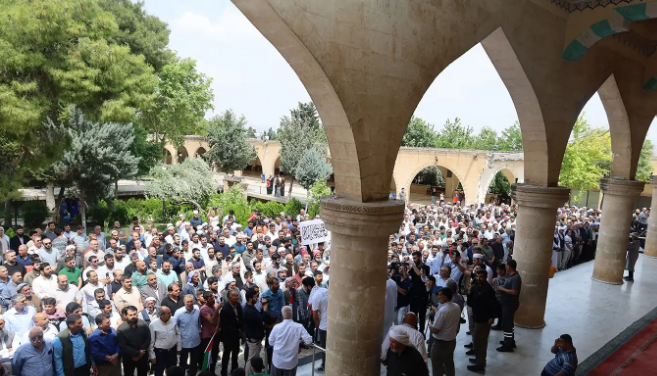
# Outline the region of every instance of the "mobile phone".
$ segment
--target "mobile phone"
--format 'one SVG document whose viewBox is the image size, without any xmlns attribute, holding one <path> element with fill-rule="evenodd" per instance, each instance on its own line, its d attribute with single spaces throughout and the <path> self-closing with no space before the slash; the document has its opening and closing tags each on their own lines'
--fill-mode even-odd
<svg viewBox="0 0 657 376">
<path fill-rule="evenodd" d="M 105 273 L 105 278 L 109 278 L 109 273 Z"/>
</svg>

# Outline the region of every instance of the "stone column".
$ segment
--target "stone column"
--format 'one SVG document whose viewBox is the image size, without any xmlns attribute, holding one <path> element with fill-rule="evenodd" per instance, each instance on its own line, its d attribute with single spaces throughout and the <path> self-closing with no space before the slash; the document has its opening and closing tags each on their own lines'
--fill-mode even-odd
<svg viewBox="0 0 657 376">
<path fill-rule="evenodd" d="M 560 187 L 545 187 L 519 183 L 515 186 L 512 196 L 514 201 L 518 203 L 518 222 L 515 238 L 513 259 L 517 261 L 517 268 L 522 280 L 522 285 L 519 308 L 515 315 L 515 322 L 518 326 L 528 328 L 541 328 L 545 326 L 544 318 L 552 254 L 552 246 L 556 221 L 556 209 L 568 201 L 570 189 Z"/>
<path fill-rule="evenodd" d="M 632 213 L 637 197 L 643 190 L 644 182 L 633 180 L 610 178 L 602 178 L 600 184 L 603 194 L 602 217 L 597 245 L 593 275 L 593 279 L 600 282 L 612 284 L 622 284 L 632 219 Z"/>
<path fill-rule="evenodd" d="M 653 187 L 652 199 L 651 204 L 651 211 L 650 216 L 648 222 L 648 231 L 644 251 L 644 257 L 657 258 L 657 220 L 655 220 L 653 216 L 657 216 L 657 176 L 653 176 L 650 181 L 650 183 Z"/>
<path fill-rule="evenodd" d="M 327 338 L 327 376 L 378 376 L 380 372 L 380 349 L 382 337 L 387 273 L 387 244 L 389 235 L 397 231 L 403 218 L 404 202 L 397 200 L 392 200 L 370 203 L 366 203 L 330 196 L 321 199 L 321 215 L 331 233 L 330 281 Z"/>
</svg>

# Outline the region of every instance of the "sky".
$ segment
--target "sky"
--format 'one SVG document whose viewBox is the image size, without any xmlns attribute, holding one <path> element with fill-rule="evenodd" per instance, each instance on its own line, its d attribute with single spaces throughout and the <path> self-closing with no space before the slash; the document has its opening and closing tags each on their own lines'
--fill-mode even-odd
<svg viewBox="0 0 657 376">
<path fill-rule="evenodd" d="M 215 97 L 214 104 L 214 113 L 221 113 L 228 108 L 246 117 L 248 125 L 260 131 L 277 127 L 281 118 L 300 102 L 307 102 L 311 99 L 298 77 L 279 53 L 241 13 L 229 0 L 145 0 L 146 10 L 169 24 L 171 30 L 170 47 L 182 57 L 189 57 L 197 60 L 197 69 L 212 78 Z M 517 121 L 517 115 L 511 97 L 481 45 L 477 45 L 445 69 L 435 80 L 416 109 L 415 115 L 433 124 L 439 129 L 448 118 L 460 117 L 462 124 L 470 125 L 477 131 L 486 126 L 493 128 L 499 132 Z M 593 126 L 608 128 L 608 121 L 599 97 L 596 93 L 584 108 L 586 118 Z M 651 126 L 648 136 L 653 142 L 657 141 L 657 126 Z"/>
</svg>

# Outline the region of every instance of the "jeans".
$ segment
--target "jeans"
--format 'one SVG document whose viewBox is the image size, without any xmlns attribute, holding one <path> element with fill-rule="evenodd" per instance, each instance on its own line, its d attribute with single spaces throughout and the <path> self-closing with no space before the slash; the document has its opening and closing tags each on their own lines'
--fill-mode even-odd
<svg viewBox="0 0 657 376">
<path fill-rule="evenodd" d="M 325 330 L 318 329 L 319 339 L 319 346 L 323 348 L 324 349 L 326 349 L 327 333 L 327 331 Z M 321 358 L 321 367 L 325 367 L 325 353 L 321 351 L 319 351 L 317 355 L 317 360 L 318 362 Z"/>
<path fill-rule="evenodd" d="M 156 361 L 154 371 L 155 376 L 163 376 L 165 369 L 177 365 L 177 350 L 175 346 L 170 349 L 162 349 L 154 348 L 154 352 L 156 357 Z"/>
<path fill-rule="evenodd" d="M 200 353 L 206 349 L 202 349 L 200 344 L 193 348 L 183 348 L 181 352 L 180 361 L 180 366 L 184 371 L 190 370 L 188 372 L 191 376 L 195 376 L 197 371 L 197 366 L 199 353 Z"/>
<path fill-rule="evenodd" d="M 222 367 L 221 374 L 224 376 L 228 376 L 228 370 L 229 362 L 231 362 L 231 372 L 238 367 L 239 343 L 239 339 L 232 339 L 222 342 L 224 346 L 224 350 L 222 358 Z"/>
<path fill-rule="evenodd" d="M 256 357 L 260 357 L 260 353 L 262 348 L 262 339 L 258 340 L 254 340 L 248 339 L 247 338 L 246 343 L 248 351 L 248 355 L 247 359 L 245 363 L 245 370 L 249 370 L 249 371 L 246 372 L 250 372 L 250 364 L 252 358 Z"/>
<path fill-rule="evenodd" d="M 280 187 L 276 187 L 275 190 L 275 195 L 276 197 L 280 197 L 281 195 L 281 189 Z"/>
<path fill-rule="evenodd" d="M 430 354 L 433 372 L 432 373 L 433 376 L 442 376 L 444 373 L 448 376 L 455 376 L 455 370 L 453 357 L 456 345 L 456 340 L 445 341 L 432 338 L 433 342 Z"/>
</svg>

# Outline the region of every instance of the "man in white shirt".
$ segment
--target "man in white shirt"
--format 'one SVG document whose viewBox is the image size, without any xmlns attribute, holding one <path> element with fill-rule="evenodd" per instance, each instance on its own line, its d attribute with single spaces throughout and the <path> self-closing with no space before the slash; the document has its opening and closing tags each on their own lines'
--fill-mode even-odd
<svg viewBox="0 0 657 376">
<path fill-rule="evenodd" d="M 36 311 L 34 307 L 27 305 L 27 299 L 25 295 L 21 294 L 16 294 L 12 299 L 12 308 L 3 314 L 6 324 L 7 329 L 13 331 L 19 338 L 23 337 L 32 326 L 34 326 L 33 317 L 35 315 Z"/>
<path fill-rule="evenodd" d="M 431 348 L 431 357 L 434 373 L 442 374 L 443 372 L 448 376 L 454 376 L 455 372 L 453 356 L 456 344 L 456 337 L 459 331 L 460 325 L 460 316 L 461 308 L 456 304 L 451 302 L 452 296 L 452 290 L 448 288 L 443 288 L 437 292 L 440 305 L 430 329 L 433 341 Z"/>
<path fill-rule="evenodd" d="M 271 374 L 274 375 L 282 374 L 286 375 L 295 373 L 298 364 L 299 342 L 301 339 L 307 345 L 312 344 L 312 338 L 301 324 L 296 323 L 292 320 L 293 314 L 291 306 L 284 306 L 282 310 L 283 321 L 273 327 L 269 339 L 269 343 L 273 348 L 272 366 Z"/>
<path fill-rule="evenodd" d="M 409 312 L 404 316 L 402 324 L 392 326 L 397 330 L 402 330 L 407 334 L 411 343 L 418 351 L 426 363 L 428 361 L 428 357 L 426 349 L 426 343 L 424 337 L 421 332 L 416 329 L 417 325 L 417 317 L 414 312 Z M 384 362 L 387 358 L 388 350 L 390 346 L 390 342 L 391 334 L 390 336 L 391 327 L 384 338 L 381 350 L 381 357 Z"/>
<path fill-rule="evenodd" d="M 50 324 L 47 314 L 43 312 L 40 312 L 33 315 L 33 323 L 35 327 L 40 327 L 43 331 L 43 339 L 49 341 L 54 340 L 59 331 L 54 325 Z M 25 334 L 22 339 L 22 343 L 29 343 L 29 337 L 28 339 L 29 329 Z"/>
<path fill-rule="evenodd" d="M 51 265 L 47 263 L 42 263 L 39 268 L 40 275 L 33 280 L 32 287 L 33 291 L 39 300 L 42 300 L 47 297 L 53 297 L 53 293 L 57 287 L 57 277 L 54 275 L 53 270 Z"/>
<path fill-rule="evenodd" d="M 57 288 L 53 293 L 52 297 L 56 299 L 57 308 L 64 312 L 67 304 L 71 302 L 75 302 L 82 305 L 82 295 L 79 290 L 77 286 L 70 284 L 67 276 L 63 274 L 58 276 L 58 284 Z"/>
<path fill-rule="evenodd" d="M 85 305 L 95 300 L 95 291 L 98 289 L 103 289 L 104 283 L 99 280 L 97 271 L 91 270 L 84 273 L 88 280 L 88 283 L 83 286 L 81 290 L 85 299 Z"/>
<path fill-rule="evenodd" d="M 313 313 L 313 317 L 316 327 L 320 330 L 318 330 L 320 346 L 326 350 L 327 327 L 328 319 L 328 290 L 325 288 L 317 288 L 309 298 L 309 303 L 311 306 Z M 317 358 L 322 360 L 321 366 L 317 369 L 320 372 L 324 372 L 325 368 L 325 355 L 322 351 Z"/>
</svg>

